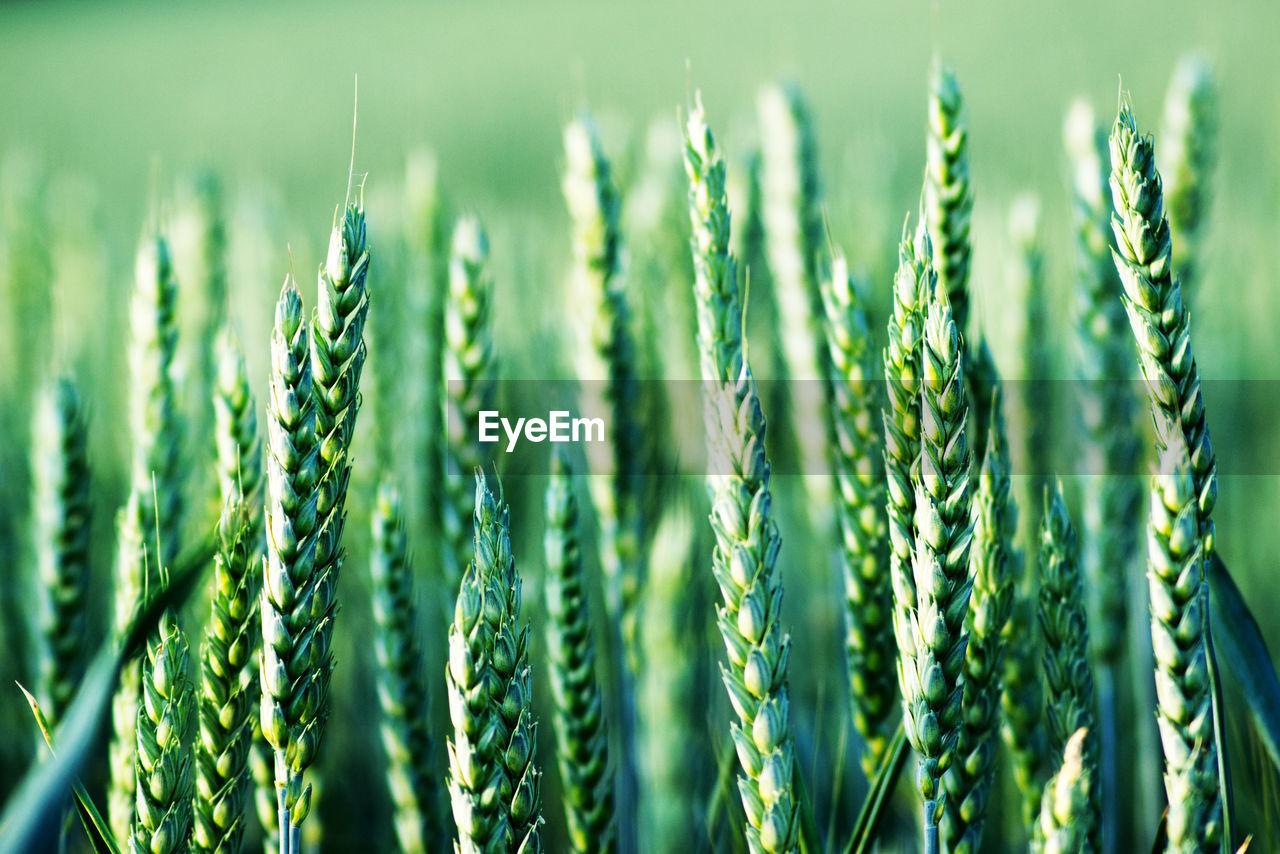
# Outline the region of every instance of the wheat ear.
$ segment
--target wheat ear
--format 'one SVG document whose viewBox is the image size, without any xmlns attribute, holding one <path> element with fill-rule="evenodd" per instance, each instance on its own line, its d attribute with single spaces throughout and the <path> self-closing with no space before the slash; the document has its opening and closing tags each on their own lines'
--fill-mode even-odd
<svg viewBox="0 0 1280 854">
<path fill-rule="evenodd" d="M 73 697 L 82 672 L 87 590 L 89 581 L 90 473 L 87 456 L 87 423 L 76 384 L 67 376 L 52 382 L 37 399 L 33 430 L 33 536 L 37 577 L 40 583 L 39 618 L 38 698 L 49 723 L 56 726 Z"/>
<path fill-rule="evenodd" d="M 998 385 L 991 403 L 987 444 L 972 505 L 973 537 L 970 559 L 973 584 L 966 624 L 968 637 L 965 655 L 962 723 L 957 746 L 957 759 L 946 776 L 947 799 L 942 830 L 948 852 L 970 854 L 978 851 L 983 835 L 985 812 L 992 792 L 995 756 L 999 742 L 998 730 L 1003 669 L 1006 642 L 1003 636 L 1013 605 L 1016 580 L 1009 556 L 1016 530 L 1016 510 L 1010 499 L 1010 468 L 1008 444 Z"/>
<path fill-rule="evenodd" d="M 435 849 L 449 835 L 444 826 L 444 790 L 436 770 L 427 684 L 420 671 L 423 661 L 418 604 L 415 599 L 400 494 L 385 474 L 378 488 L 372 515 L 372 545 L 370 565 L 375 633 L 374 644 L 382 742 L 387 755 L 387 781 L 394 808 L 394 823 L 400 850 L 406 854 L 424 854 Z"/>
<path fill-rule="evenodd" d="M 565 793 L 564 800 L 571 849 L 576 852 L 611 852 L 616 850 L 613 780 L 608 761 L 603 701 L 596 673 L 595 645 L 591 633 L 585 576 L 578 538 L 579 517 L 571 470 L 562 452 L 553 455 L 551 474 L 545 497 L 546 529 L 544 540 L 548 572 L 545 587 L 548 616 L 547 645 L 553 699 L 558 764 Z"/>
<path fill-rule="evenodd" d="M 447 589 L 456 590 L 470 555 L 470 527 L 474 503 L 470 473 L 488 460 L 478 444 L 477 425 L 480 411 L 488 408 L 493 392 L 493 356 L 490 317 L 493 283 L 488 267 L 490 242 L 478 218 L 468 215 L 459 218 L 452 233 L 444 323 L 444 362 L 446 437 L 444 480 L 446 499 L 442 506 L 443 556 L 444 578 Z"/>
<path fill-rule="evenodd" d="M 1095 782 L 1089 772 L 1088 765 L 1090 760 L 1085 748 L 1088 731 L 1080 728 L 1071 736 L 1064 748 L 1061 766 L 1044 787 L 1038 819 L 1035 825 L 1031 849 L 1034 854 L 1071 854 L 1099 849 L 1090 847 L 1087 831 L 1093 816 L 1092 812 L 1095 795 L 1092 788 Z"/>
<path fill-rule="evenodd" d="M 742 309 L 735 261 L 728 249 L 730 226 L 724 183 L 724 162 L 707 125 L 699 96 L 687 119 L 685 157 L 688 179 L 701 373 L 708 396 L 705 407 L 713 493 L 711 521 L 716 540 L 712 569 L 724 600 L 717 620 L 730 662 L 721 672 L 738 720 L 730 726 L 741 769 L 739 788 L 745 813 L 748 848 L 753 852 L 794 852 L 798 843 L 797 795 L 792 791 L 794 752 L 786 678 L 791 638 L 780 625 L 782 586 L 776 567 L 780 538 L 771 513 L 770 468 L 765 452 L 765 424 L 754 379 L 742 346 Z"/>
<path fill-rule="evenodd" d="M 822 281 L 826 338 L 832 372 L 832 430 L 845 597 L 846 642 L 845 649 L 852 693 L 854 725 L 866 745 L 861 764 L 869 780 L 873 778 L 889 744 L 891 718 L 897 701 L 894 668 L 896 649 L 892 621 L 893 597 L 888 565 L 888 537 L 885 517 L 882 422 L 878 408 L 880 386 L 872 341 L 862 305 L 865 300 L 849 275 L 844 255 L 837 250 Z"/>
<path fill-rule="evenodd" d="M 139 707 L 136 725 L 136 808 L 130 836 L 130 851 L 163 854 L 188 851 L 192 820 L 192 766 L 191 741 L 196 722 L 195 691 L 189 672 L 188 642 L 171 614 L 166 614 L 161 623 L 157 642 L 149 646 L 143 682 L 143 700 Z"/>
<path fill-rule="evenodd" d="M 1089 810 L 1075 817 L 1091 851 L 1099 851 L 1100 841 L 1097 743 L 1095 734 L 1094 687 L 1088 656 L 1089 636 L 1084 594 L 1084 578 L 1079 566 L 1077 540 L 1062 493 L 1061 483 L 1057 483 L 1053 493 L 1045 493 L 1044 513 L 1040 535 L 1040 586 L 1038 617 L 1045 641 L 1044 664 L 1045 688 L 1052 701 L 1046 704 L 1046 717 L 1053 751 L 1063 748 L 1073 733 L 1082 728 L 1087 729 L 1082 746 Z"/>
<path fill-rule="evenodd" d="M 158 567 L 170 565 L 177 550 L 182 508 L 180 457 L 181 421 L 178 408 L 174 364 L 177 341 L 176 310 L 177 289 L 166 240 L 152 232 L 143 238 L 136 258 L 135 287 L 130 304 L 130 377 L 129 414 L 133 446 L 128 499 L 118 518 L 113 630 L 122 633 L 140 600 L 158 578 Z M 124 668 L 113 704 L 113 740 L 111 746 L 111 781 L 108 794 L 109 822 L 116 839 L 128 839 L 134 810 L 137 707 L 142 698 L 142 663 L 131 663 Z"/>
<path fill-rule="evenodd" d="M 1198 516 L 1190 459 L 1172 424 L 1163 431 L 1170 440 L 1158 473 L 1152 478 L 1147 543 L 1152 639 L 1155 655 L 1157 718 L 1165 759 L 1164 782 L 1168 802 L 1166 852 L 1191 852 L 1218 849 L 1223 835 L 1222 801 L 1219 794 L 1217 749 L 1214 738 L 1208 636 L 1209 592 L 1203 569 L 1204 552 L 1199 535 Z"/>
<path fill-rule="evenodd" d="M 1194 288 L 1200 277 L 1203 226 L 1209 206 L 1217 133 L 1217 94 L 1215 82 L 1208 64 L 1201 57 L 1190 55 L 1178 61 L 1166 96 L 1160 133 L 1159 172 L 1164 178 L 1164 196 L 1172 243 L 1178 247 L 1178 275 L 1184 288 Z"/>
</svg>

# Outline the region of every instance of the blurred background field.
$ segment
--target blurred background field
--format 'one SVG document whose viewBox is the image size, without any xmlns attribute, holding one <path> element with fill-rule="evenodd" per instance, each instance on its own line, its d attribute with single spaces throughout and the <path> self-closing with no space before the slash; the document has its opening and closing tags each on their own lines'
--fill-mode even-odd
<svg viewBox="0 0 1280 854">
<path fill-rule="evenodd" d="M 1219 146 L 1200 282 L 1193 299 L 1193 335 L 1223 475 L 1217 514 L 1218 543 L 1274 649 L 1280 649 L 1276 559 L 1280 546 L 1280 339 L 1280 61 L 1274 52 L 1280 5 L 1267 2 L 880 3 L 612 4 L 556 1 L 538 4 L 466 3 L 0 3 L 0 265 L 22 255 L 13 247 L 33 238 L 47 248 L 45 269 L 0 268 L 0 413 L 5 573 L 22 574 L 28 401 L 50 363 L 73 368 L 89 402 L 95 498 L 95 589 L 105 598 L 114 511 L 124 495 L 128 455 L 123 400 L 127 304 L 135 246 L 151 209 L 171 215 L 194 174 L 211 169 L 224 185 L 232 314 L 240 329 L 259 401 L 264 391 L 271 308 L 289 268 L 311 289 L 335 208 L 346 193 L 354 78 L 359 77 L 359 123 L 354 168 L 364 182 L 373 253 L 371 312 L 379 311 L 379 289 L 397 287 L 395 261 L 376 254 L 399 239 L 400 196 L 409 152 L 432 149 L 450 210 L 477 212 L 490 228 L 496 281 L 495 338 L 504 376 L 523 379 L 563 378 L 544 350 L 568 305 L 561 288 L 570 250 L 560 181 L 563 125 L 583 105 L 595 112 L 624 193 L 640 169 L 647 130 L 655 119 L 672 122 L 697 88 L 731 157 L 753 142 L 757 87 L 783 78 L 799 84 L 814 114 L 831 236 L 872 282 L 872 321 L 881 331 L 901 222 L 917 205 L 924 152 L 925 80 L 932 56 L 954 67 L 968 106 L 973 177 L 976 314 L 1008 379 L 1022 379 L 1006 333 L 1017 321 L 1005 271 L 1009 203 L 1026 190 L 1041 200 L 1054 379 L 1070 379 L 1071 226 L 1061 128 L 1069 100 L 1082 94 L 1107 122 L 1123 85 L 1145 130 L 1156 130 L 1171 70 L 1181 54 L 1199 49 L 1219 81 Z M 515 483 L 512 519 L 528 587 L 526 608 L 537 617 L 541 487 Z M 0 687 L 0 780 L 13 781 L 28 753 L 26 708 L 16 690 Z M 333 780 L 370 814 L 376 839 L 391 831 L 376 797 L 359 784 L 377 763 L 340 722 L 332 738 L 356 764 L 350 778 Z M 367 501 L 353 497 L 347 601 L 337 631 L 348 636 L 367 618 L 359 574 L 367 528 Z M 1241 738 L 1247 821 L 1275 815 L 1270 775 L 1252 773 L 1257 755 Z M 838 649 L 818 650 L 799 626 L 793 668 L 814 661 L 842 680 Z M 356 681 L 339 691 L 334 720 L 359 720 L 370 685 Z M 783 577 L 809 555 L 783 529 Z M 365 837 L 333 814 L 324 823 L 338 845 Z M 20 656 L 0 664 L 1 687 L 23 674 Z M 3 610 L 7 642 L 21 632 L 12 600 Z M 91 636 L 103 636 L 105 607 Z M 1065 448 L 1056 458 L 1073 475 Z"/>
</svg>

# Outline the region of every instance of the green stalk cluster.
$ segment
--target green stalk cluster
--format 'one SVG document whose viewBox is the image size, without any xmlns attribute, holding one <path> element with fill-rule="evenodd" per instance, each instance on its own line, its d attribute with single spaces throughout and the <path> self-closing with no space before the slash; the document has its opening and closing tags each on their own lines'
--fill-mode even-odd
<svg viewBox="0 0 1280 854">
<path fill-rule="evenodd" d="M 712 568 L 723 598 L 717 621 L 730 661 L 721 673 L 738 721 L 730 727 L 740 765 L 739 789 L 745 814 L 747 844 L 752 853 L 796 851 L 799 830 L 797 794 L 793 792 L 794 741 L 786 681 L 791 637 L 780 626 L 782 586 L 776 567 L 780 538 L 771 512 L 770 469 L 765 450 L 765 425 L 755 382 L 742 345 L 743 314 L 735 260 L 728 250 L 730 225 L 724 182 L 724 162 L 707 125 L 700 98 L 687 119 L 685 161 L 688 178 L 701 372 L 707 396 L 705 411 L 710 457 L 709 481 L 713 492 L 711 522 L 716 541 Z"/>
<path fill-rule="evenodd" d="M 927 112 L 926 169 L 923 203 L 923 221 L 933 241 L 932 263 L 935 268 L 939 285 L 947 294 L 958 330 L 963 336 L 967 328 L 969 309 L 968 281 L 971 265 L 970 223 L 973 204 L 969 163 L 967 118 L 961 93 L 952 70 L 935 61 L 931 74 Z"/>
<path fill-rule="evenodd" d="M 609 771 L 603 701 L 596 673 L 595 645 L 591 633 L 585 575 L 579 545 L 579 516 L 569 464 L 561 452 L 553 455 L 551 475 L 545 498 L 546 521 L 545 548 L 548 571 L 545 584 L 547 608 L 547 650 L 555 711 L 556 751 L 564 792 L 563 797 L 571 849 L 576 852 L 613 852 L 616 848 L 613 779 Z"/>
<path fill-rule="evenodd" d="M 920 455 L 915 478 L 915 542 L 910 577 L 902 570 L 893 578 L 896 607 L 894 626 L 899 648 L 898 670 L 906 735 L 918 755 L 917 786 L 925 807 L 925 849 L 937 850 L 937 825 L 943 813 L 944 776 L 954 762 L 962 723 L 963 671 L 966 644 L 965 621 L 970 599 L 969 556 L 972 533 L 970 482 L 971 460 L 966 438 L 968 405 L 960 337 L 946 294 L 926 263 L 919 281 L 926 283 L 927 315 L 924 320 L 920 382 Z M 924 232 L 921 256 L 928 257 L 928 235 Z"/>
<path fill-rule="evenodd" d="M 46 718 L 53 727 L 61 720 L 78 686 L 83 669 L 87 591 L 89 581 L 90 473 L 87 456 L 87 427 L 84 409 L 75 382 L 67 376 L 52 382 L 37 399 L 32 433 L 33 539 L 39 591 L 37 626 L 37 695 Z"/>
<path fill-rule="evenodd" d="M 1012 504 L 1009 453 L 999 390 L 992 399 L 987 444 L 973 501 L 973 540 L 970 557 L 973 584 L 966 624 L 968 639 L 965 653 L 963 718 L 957 746 L 957 759 L 946 776 L 947 798 L 943 829 L 947 852 L 976 854 L 982 840 L 986 808 L 992 793 L 995 757 L 999 742 L 998 729 L 1006 641 L 1003 635 L 1013 607 L 1016 580 L 1010 558 L 1016 530 L 1016 507 Z"/>
<path fill-rule="evenodd" d="M 627 671 L 638 671 L 641 652 L 637 638 L 639 595 L 642 585 L 641 470 L 643 439 L 638 427 L 639 388 L 637 381 L 636 346 L 631 327 L 631 315 L 621 270 L 620 202 L 594 121 L 585 114 L 567 125 L 564 132 L 566 165 L 561 187 L 571 219 L 572 294 L 587 307 L 588 326 L 582 337 L 578 376 L 588 383 L 584 391 L 588 411 L 608 409 L 609 442 L 587 445 L 593 499 L 601 526 L 601 562 L 604 570 L 609 614 L 620 630 Z"/>
<path fill-rule="evenodd" d="M 1060 482 L 1051 497 L 1046 491 L 1040 538 L 1040 589 L 1038 615 L 1045 641 L 1044 664 L 1045 687 L 1052 700 L 1045 708 L 1052 749 L 1056 751 L 1065 746 L 1073 733 L 1082 728 L 1087 730 L 1082 746 L 1089 810 L 1075 817 L 1091 851 L 1100 851 L 1100 838 L 1097 746 L 1094 711 L 1094 685 L 1088 658 L 1088 630 L 1084 594 L 1084 579 L 1079 566 L 1076 533 L 1070 521 Z"/>
<path fill-rule="evenodd" d="M 1166 95 L 1160 135 L 1159 170 L 1164 179 L 1163 191 L 1172 242 L 1179 248 L 1178 275 L 1184 287 L 1194 288 L 1199 279 L 1203 227 L 1210 201 L 1210 187 L 1215 156 L 1217 129 L 1217 91 L 1209 65 L 1200 57 L 1192 55 L 1180 59 Z"/>
<path fill-rule="evenodd" d="M 1081 728 L 1073 734 L 1064 747 L 1062 762 L 1057 771 L 1045 786 L 1031 846 L 1032 854 L 1076 854 L 1076 852 L 1097 851 L 1096 846 L 1091 848 L 1088 833 L 1089 823 L 1094 819 L 1093 804 L 1096 800 L 1095 781 L 1089 770 L 1090 758 L 1085 747 L 1090 733 Z"/>
<path fill-rule="evenodd" d="M 394 823 L 400 850 L 406 854 L 422 854 L 435 850 L 448 833 L 444 826 L 444 791 L 436 771 L 427 685 L 421 673 L 423 659 L 418 606 L 415 598 L 400 494 L 385 475 L 379 486 L 372 514 L 372 547 L 370 565 L 375 632 L 374 644 L 382 742 L 387 755 L 387 780 L 394 809 Z"/>
<path fill-rule="evenodd" d="M 1209 592 L 1202 565 L 1204 554 L 1199 536 L 1196 495 L 1185 445 L 1174 435 L 1159 472 L 1152 478 L 1147 538 L 1152 641 L 1155 652 L 1157 718 L 1165 759 L 1164 781 L 1168 804 L 1166 827 L 1168 853 L 1218 850 L 1223 836 L 1222 804 L 1218 786 L 1218 755 L 1214 737 L 1209 664 Z"/>
<path fill-rule="evenodd" d="M 527 624 L 520 624 L 521 583 L 511 550 L 508 508 L 493 497 L 482 473 L 476 473 L 474 558 L 463 575 L 449 636 L 447 684 L 453 736 L 449 744 L 449 788 L 459 853 L 505 851 L 532 854 L 541 851 L 540 772 L 533 762 L 537 723 L 533 720 Z"/>
<path fill-rule="evenodd" d="M 488 269 L 489 249 L 488 236 L 477 218 L 466 214 L 456 221 L 452 237 L 444 320 L 444 362 L 446 437 L 444 490 L 447 496 L 442 508 L 444 582 L 449 591 L 456 590 L 470 556 L 469 527 L 474 502 L 469 475 L 488 460 L 478 444 L 476 428 L 480 411 L 488 408 L 493 392 L 493 359 L 490 310 L 494 282 Z"/>
<path fill-rule="evenodd" d="M 269 529 L 261 609 L 262 647 L 261 672 L 262 685 L 261 730 L 273 750 L 280 854 L 295 854 L 300 846 L 300 826 L 310 810 L 313 791 L 304 785 L 303 772 L 315 759 L 321 735 L 317 723 L 330 673 L 329 633 L 321 620 L 331 620 L 333 613 L 315 609 L 317 593 L 316 546 L 319 523 L 317 508 L 319 472 L 315 393 L 311 372 L 310 343 L 301 298 L 291 278 L 286 278 L 276 309 L 271 344 L 271 368 L 268 399 L 267 508 Z"/>
<path fill-rule="evenodd" d="M 165 239 L 154 233 L 143 238 L 136 258 L 134 291 L 130 304 L 130 372 L 129 417 L 133 445 L 128 498 L 117 519 L 117 553 L 113 631 L 123 632 L 144 594 L 158 581 L 161 568 L 170 566 L 178 550 L 182 510 L 182 475 L 180 466 L 181 426 L 174 369 L 177 340 L 176 309 L 177 288 Z M 142 695 L 142 663 L 132 663 L 124 668 L 113 704 L 113 739 L 111 747 L 111 780 L 108 797 L 110 826 L 117 839 L 128 839 L 134 810 L 136 723 Z"/>
<path fill-rule="evenodd" d="M 872 341 L 863 308 L 864 299 L 850 277 L 843 253 L 836 252 L 822 281 L 826 337 L 832 374 L 832 433 L 845 598 L 846 639 L 845 650 L 849 671 L 854 726 L 866 745 L 861 767 L 870 780 L 882 763 L 891 735 L 891 718 L 897 701 L 894 668 L 896 649 L 892 621 L 893 604 L 891 578 L 888 569 L 888 537 L 885 516 L 883 434 L 878 406 L 879 384 Z"/>
<path fill-rule="evenodd" d="M 129 838 L 131 851 L 164 854 L 188 850 L 192 825 L 192 765 L 191 742 L 197 718 L 194 687 L 189 674 L 189 653 L 187 640 L 170 614 L 161 621 L 158 642 L 149 646 L 143 684 L 143 698 L 136 723 L 136 809 Z"/>
</svg>

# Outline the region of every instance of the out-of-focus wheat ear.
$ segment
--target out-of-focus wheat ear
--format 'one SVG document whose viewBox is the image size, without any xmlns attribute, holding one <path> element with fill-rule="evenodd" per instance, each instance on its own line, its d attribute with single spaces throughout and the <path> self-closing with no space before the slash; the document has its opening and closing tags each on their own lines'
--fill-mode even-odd
<svg viewBox="0 0 1280 854">
<path fill-rule="evenodd" d="M 564 128 L 565 169 L 561 185 L 571 221 L 571 297 L 587 308 L 577 356 L 578 376 L 585 381 L 583 406 L 589 412 L 608 412 L 608 442 L 587 444 L 593 499 L 601 525 L 601 553 L 610 617 L 620 626 L 628 670 L 638 670 L 640 652 L 636 639 L 637 611 L 642 583 L 640 489 L 642 437 L 639 432 L 636 350 L 629 303 L 621 267 L 620 200 L 593 119 L 583 114 Z"/>
<path fill-rule="evenodd" d="M 442 401 L 444 322 L 448 236 L 445 213 L 446 205 L 440 180 L 438 160 L 433 152 L 423 149 L 410 153 L 406 167 L 404 189 L 404 224 L 407 327 L 402 345 L 403 364 L 414 366 L 415 381 L 404 383 L 396 397 L 401 418 L 410 422 L 403 425 L 414 457 L 413 488 L 421 518 L 431 539 L 426 542 L 435 542 L 439 535 L 442 492 L 439 488 L 443 471 L 444 431 Z M 457 588 L 447 591 L 451 598 Z"/>
<path fill-rule="evenodd" d="M 1071 106 L 1064 125 L 1064 141 L 1070 164 L 1076 263 L 1075 315 L 1074 319 L 1080 398 L 1080 429 L 1076 445 L 1081 472 L 1081 560 L 1089 603 L 1091 655 L 1096 664 L 1100 782 L 1103 805 L 1104 849 L 1115 850 L 1105 837 L 1119 832 L 1119 817 L 1131 813 L 1123 799 L 1121 779 L 1145 779 L 1151 775 L 1149 755 L 1154 752 L 1155 729 L 1148 721 L 1133 729 L 1120 725 L 1118 706 L 1126 692 L 1130 574 L 1136 572 L 1143 487 L 1137 473 L 1142 449 L 1132 382 L 1134 351 L 1123 304 L 1117 297 L 1123 290 L 1111 253 L 1112 202 L 1108 185 L 1107 139 L 1091 108 L 1081 100 Z M 1131 744 L 1139 757 L 1140 772 L 1131 775 L 1122 759 Z M 1147 739 L 1152 749 L 1141 749 Z"/>
<path fill-rule="evenodd" d="M 593 119 L 584 113 L 566 126 L 563 137 L 566 160 L 561 186 L 571 222 L 570 300 L 585 307 L 578 333 L 577 374 L 583 383 L 579 402 L 585 412 L 606 415 L 607 442 L 586 444 L 592 498 L 600 526 L 600 556 L 605 582 L 606 604 L 614 636 L 611 646 L 617 653 L 615 689 L 620 729 L 619 794 L 623 804 L 636 803 L 638 788 L 635 765 L 635 677 L 643 666 L 643 651 L 637 639 L 644 569 L 643 546 L 645 540 L 642 485 L 645 441 L 641 431 L 637 354 L 631 300 L 621 265 L 622 242 L 619 195 Z M 618 829 L 626 839 L 633 834 L 629 807 Z"/>
<path fill-rule="evenodd" d="M 446 590 L 457 590 L 463 570 L 471 558 L 471 527 L 473 501 L 472 472 L 487 462 L 492 455 L 479 444 L 478 427 L 479 412 L 490 408 L 494 387 L 494 363 L 490 311 L 494 283 L 489 270 L 489 241 L 481 222 L 471 214 L 458 218 L 452 234 L 444 317 L 443 405 L 446 433 L 443 488 L 447 497 L 442 506 L 442 560 Z"/>
<path fill-rule="evenodd" d="M 1008 231 L 1011 247 L 1005 263 L 1005 274 L 1009 290 L 1017 307 L 1011 336 L 1015 343 L 1018 381 L 1009 387 L 1014 391 L 1010 415 L 1014 420 L 1013 436 L 1021 438 L 1020 457 L 1019 499 L 1025 511 L 1020 518 L 1019 542 L 1034 551 L 1036 547 L 1043 493 L 1049 482 L 1047 474 L 1054 463 L 1050 458 L 1053 442 L 1054 407 L 1050 337 L 1041 230 L 1040 202 L 1034 195 L 1024 194 L 1016 198 L 1009 208 Z"/>
<path fill-rule="evenodd" d="M 89 582 L 90 472 L 87 456 L 87 420 L 77 387 L 70 377 L 62 377 L 49 384 L 37 398 L 32 432 L 33 454 L 32 537 L 39 589 L 37 612 L 37 696 L 50 726 L 56 726 L 74 695 L 83 671 L 87 588 Z"/>
<path fill-rule="evenodd" d="M 789 450 L 799 454 L 795 461 L 804 477 L 804 486 L 810 505 L 808 512 L 819 536 L 826 536 L 832 523 L 830 486 L 825 474 L 830 471 L 827 450 L 829 446 L 830 358 L 821 326 L 824 310 L 820 287 L 822 261 L 826 251 L 816 141 L 810 112 L 797 86 L 776 85 L 763 88 L 756 99 L 762 160 L 760 217 L 763 225 L 772 296 L 779 323 L 778 336 L 789 390 Z"/>
<path fill-rule="evenodd" d="M 1203 229 L 1211 200 L 1212 174 L 1215 161 L 1218 126 L 1216 84 L 1208 63 L 1200 56 L 1188 55 L 1179 60 L 1167 91 L 1159 140 L 1158 167 L 1163 179 L 1164 200 L 1172 241 L 1178 249 L 1178 275 L 1184 289 L 1194 290 L 1200 279 Z"/>
<path fill-rule="evenodd" d="M 973 587 L 966 621 L 967 643 L 965 654 L 962 724 L 957 747 L 957 758 L 945 777 L 947 797 L 942 828 L 946 850 L 955 854 L 977 854 L 982 839 L 987 805 L 993 790 L 994 762 L 999 743 L 1001 681 L 1006 645 L 1003 635 L 1013 605 L 1016 579 L 1008 560 L 1016 528 L 1016 512 L 1011 504 L 1009 450 L 999 390 L 992 397 L 986 448 L 972 507 L 973 537 L 970 560 Z"/>
<path fill-rule="evenodd" d="M 1084 592 L 1084 580 L 1079 565 L 1076 535 L 1063 498 L 1061 483 L 1057 483 L 1052 495 L 1046 491 L 1040 541 L 1040 587 L 1038 615 L 1045 642 L 1044 663 L 1045 687 L 1051 702 L 1046 702 L 1046 717 L 1052 750 L 1056 753 L 1078 729 L 1088 729 L 1082 747 L 1090 810 L 1076 817 L 1092 851 L 1099 850 L 1100 842 L 1097 742 L 1095 727 L 1093 679 L 1088 657 L 1088 629 Z"/>
<path fill-rule="evenodd" d="M 967 331 L 970 298 L 969 281 L 971 262 L 970 222 L 973 204 L 969 162 L 967 117 L 962 96 L 953 71 L 935 59 L 930 75 L 927 116 L 926 173 L 923 200 L 923 220 L 932 239 L 932 264 L 936 271 L 939 285 L 946 291 L 958 330 L 963 338 Z"/>
<path fill-rule="evenodd" d="M 117 519 L 117 549 L 113 595 L 114 603 L 113 633 L 123 632 L 139 600 L 159 579 L 160 567 L 169 567 L 178 550 L 182 516 L 181 425 L 174 372 L 177 332 L 175 313 L 177 290 L 166 239 L 154 231 L 142 238 L 135 262 L 135 285 L 130 304 L 129 388 L 128 409 L 132 445 L 128 497 Z M 113 704 L 113 734 L 108 795 L 110 824 L 116 839 L 128 839 L 133 821 L 136 781 L 133 769 L 137 738 L 135 729 L 142 695 L 142 663 L 130 663 L 124 668 Z"/>
<path fill-rule="evenodd" d="M 885 518 L 883 432 L 879 404 L 881 383 L 858 284 L 850 276 L 844 255 L 837 250 L 821 280 L 826 337 L 832 373 L 831 428 L 835 441 L 832 452 L 836 479 L 846 623 L 845 652 L 849 670 L 854 726 L 866 745 L 861 764 L 868 779 L 873 779 L 888 747 L 897 698 L 894 665 L 896 650 L 892 619 L 893 597 L 888 562 L 888 536 Z"/>
<path fill-rule="evenodd" d="M 193 792 L 191 743 L 197 718 L 194 686 L 190 675 L 189 649 L 185 637 L 172 616 L 167 614 L 162 620 L 157 643 L 149 645 L 143 680 L 143 700 L 139 707 L 136 728 L 136 808 L 130 835 L 130 850 L 163 854 L 188 850 L 192 825 L 192 796 Z"/>
<path fill-rule="evenodd" d="M 405 521 L 399 492 L 385 473 L 376 494 L 372 517 L 373 538 L 370 565 L 375 632 L 374 644 L 382 742 L 387 755 L 387 782 L 395 809 L 394 824 L 401 851 L 407 854 L 425 854 L 450 835 L 444 826 L 444 791 L 435 768 L 435 752 L 427 684 L 420 671 L 423 661 L 419 611 L 408 554 Z"/>
<path fill-rule="evenodd" d="M 1166 825 L 1167 851 L 1186 852 L 1218 849 L 1223 835 L 1222 801 L 1219 794 L 1217 749 L 1214 738 L 1209 671 L 1209 591 L 1201 564 L 1204 554 L 1199 537 L 1196 497 L 1187 450 L 1171 424 L 1163 431 L 1171 442 L 1151 483 L 1150 510 L 1147 536 L 1152 638 L 1156 663 L 1157 720 L 1164 749 L 1164 781 L 1168 805 Z"/>
<path fill-rule="evenodd" d="M 572 474 L 563 452 L 553 454 L 551 474 L 545 498 L 546 526 L 544 541 L 548 571 L 545 583 L 547 610 L 547 653 L 555 712 L 554 721 L 559 769 L 565 793 L 563 798 L 571 848 L 574 852 L 613 852 L 616 848 L 616 818 L 604 719 L 605 709 L 597 677 L 595 647 L 589 615 L 586 580 L 579 543 L 579 515 Z"/>
<path fill-rule="evenodd" d="M 1074 852 L 1097 851 L 1088 838 L 1089 823 L 1095 822 L 1096 780 L 1089 772 L 1090 757 L 1085 747 L 1089 734 L 1083 728 L 1076 731 L 1066 743 L 1058 770 L 1044 787 L 1038 819 L 1035 825 L 1031 849 L 1036 854 L 1070 854 Z"/>
<path fill-rule="evenodd" d="M 690 568 L 706 558 L 706 535 L 699 536 L 694 502 L 701 485 L 686 485 L 686 490 L 677 494 L 656 529 L 649 555 L 647 602 L 643 614 L 642 637 L 648 656 L 638 685 L 639 761 L 645 776 L 645 796 L 640 803 L 640 850 L 657 850 L 675 840 L 691 839 L 703 829 L 701 810 L 713 766 L 706 731 L 705 700 L 711 674 L 703 609 L 710 597 L 710 589 L 689 577 Z"/>
<path fill-rule="evenodd" d="M 770 467 L 765 450 L 765 424 L 755 382 L 742 343 L 742 309 L 735 261 L 729 250 L 730 221 L 725 192 L 724 162 L 707 125 L 699 96 L 687 118 L 685 163 L 688 179 L 701 370 L 704 388 L 712 500 L 711 527 L 717 541 L 711 566 L 723 598 L 716 619 L 729 659 L 721 673 L 737 719 L 730 727 L 742 773 L 739 788 L 746 820 L 745 834 L 751 852 L 791 852 L 797 849 L 799 830 L 799 794 L 793 790 L 794 736 L 789 713 L 787 678 L 790 638 L 781 625 L 782 585 L 776 562 L 781 540 L 771 510 Z"/>
</svg>

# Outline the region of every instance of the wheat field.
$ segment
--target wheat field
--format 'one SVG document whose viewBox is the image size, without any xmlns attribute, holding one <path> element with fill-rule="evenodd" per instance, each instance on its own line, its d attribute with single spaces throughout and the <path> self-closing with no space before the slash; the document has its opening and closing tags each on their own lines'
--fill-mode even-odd
<svg viewBox="0 0 1280 854">
<path fill-rule="evenodd" d="M 1280 497 L 1279 289 L 1280 89 L 1270 76 L 1277 11 L 1253 0 L 1126 9 L 1091 1 L 1042 11 L 999 0 L 974 11 L 915 2 L 900 8 L 604 6 L 558 0 L 542 7 L 318 5 L 11 4 L 0 8 L 0 560 L 0 851 L 807 852 L 1230 852 L 1280 847 L 1280 685 L 1269 649 L 1280 643 L 1273 570 Z"/>
</svg>

